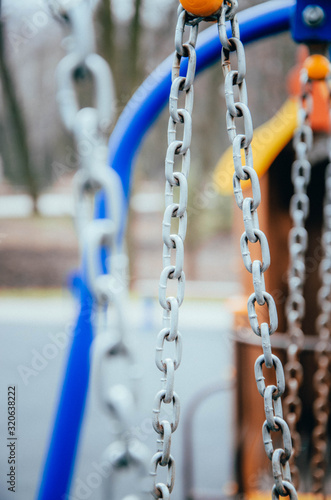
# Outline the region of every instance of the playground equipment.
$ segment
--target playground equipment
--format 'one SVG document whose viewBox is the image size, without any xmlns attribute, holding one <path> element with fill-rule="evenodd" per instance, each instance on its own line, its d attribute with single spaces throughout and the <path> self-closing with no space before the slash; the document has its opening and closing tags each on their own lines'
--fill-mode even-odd
<svg viewBox="0 0 331 500">
<path fill-rule="evenodd" d="M 264 400 L 265 421 L 263 425 L 263 437 L 266 454 L 272 462 L 273 479 L 272 498 L 284 496 L 296 499 L 297 470 L 294 463 L 300 447 L 297 429 L 301 405 L 299 394 L 302 370 L 300 356 L 303 344 L 305 257 L 307 234 L 305 227 L 309 202 L 307 187 L 311 169 L 308 155 L 312 140 L 310 119 L 311 81 L 322 80 L 326 89 L 326 78 L 329 74 L 329 65 L 324 56 L 330 39 L 331 7 L 327 1 L 318 0 L 313 6 L 302 0 L 269 2 L 236 15 L 237 3 L 207 2 L 208 10 L 199 11 L 200 2 L 187 2 L 182 5 L 193 10 L 193 15 L 180 8 L 176 33 L 176 53 L 170 78 L 171 61 L 167 60 L 147 81 L 129 103 L 111 137 L 109 158 L 112 168 L 105 168 L 104 143 L 109 120 L 111 79 L 104 62 L 93 51 L 93 37 L 80 35 L 92 32 L 90 10 L 86 2 L 73 2 L 66 10 L 61 2 L 52 2 L 56 14 L 70 22 L 74 38 L 73 50 L 59 65 L 59 100 L 65 126 L 74 134 L 78 149 L 86 135 L 96 138 L 93 152 L 87 155 L 81 154 L 81 168 L 75 182 L 80 218 L 77 225 L 82 249 L 82 271 L 78 283 L 81 299 L 81 311 L 74 334 L 59 406 L 38 499 L 58 499 L 69 493 L 89 377 L 89 352 L 93 337 L 91 316 L 95 304 L 99 309 L 102 332 L 93 340 L 100 362 L 108 364 L 117 356 L 130 364 L 132 360 L 122 310 L 122 296 L 125 292 L 123 238 L 133 159 L 144 134 L 164 106 L 170 86 L 170 114 L 166 163 L 166 207 L 163 224 L 164 249 L 159 298 L 165 313 L 163 328 L 158 336 L 156 364 L 165 376 L 165 387 L 157 393 L 154 410 L 154 425 L 161 447 L 152 459 L 154 482 L 152 491 L 155 498 L 169 498 L 174 485 L 174 459 L 170 452 L 172 433 L 177 429 L 179 418 L 179 399 L 174 390 L 174 373 L 181 362 L 181 337 L 178 331 L 178 309 L 184 297 L 183 246 L 186 229 L 187 177 L 189 172 L 194 75 L 219 58 L 222 43 L 222 62 L 225 78 L 228 132 L 233 148 L 235 198 L 244 216 L 245 231 L 240 240 L 245 267 L 253 276 L 254 293 L 248 298 L 248 314 L 251 328 L 262 340 L 263 353 L 256 361 L 255 374 L 258 390 Z M 267 238 L 259 228 L 256 210 L 260 203 L 259 179 L 254 169 L 251 143 L 253 135 L 252 121 L 248 106 L 245 79 L 246 70 L 243 44 L 288 29 L 291 20 L 294 40 L 308 43 L 313 53 L 318 45 L 318 52 L 306 61 L 303 74 L 298 128 L 295 134 L 296 160 L 293 164 L 294 194 L 290 205 L 294 226 L 291 232 L 289 298 L 286 306 L 290 342 L 287 351 L 288 391 L 285 400 L 288 423 L 283 418 L 281 398 L 285 391 L 284 373 L 280 358 L 271 352 L 270 336 L 277 329 L 278 321 L 275 301 L 265 288 L 264 275 L 270 263 Z M 329 368 L 330 277 L 330 209 L 330 170 L 328 166 L 323 240 L 322 285 L 320 295 L 319 342 L 316 346 L 318 368 L 314 382 L 318 395 L 314 410 L 317 423 L 314 434 L 314 493 L 322 493 L 324 485 L 329 396 L 328 372 Z M 103 399 L 119 426 L 118 440 L 107 449 L 105 456 L 109 465 L 109 473 L 114 481 L 117 469 L 139 465 L 144 474 L 146 449 L 124 436 L 134 414 L 132 392 L 127 384 L 103 386 Z M 78 109 L 73 82 L 74 75 L 82 68 L 87 68 L 95 79 L 96 95 L 95 108 Z M 118 320 L 118 333 L 109 339 L 107 334 L 108 320 L 105 310 L 112 304 Z M 206 18 L 217 23 L 219 38 L 215 25 L 200 36 L 201 45 L 196 47 L 199 25 Z M 166 297 L 167 284 L 170 279 L 178 280 L 177 297 Z M 250 258 L 249 244 L 261 244 L 262 260 Z M 162 359 L 164 343 L 170 341 L 176 350 L 172 358 Z M 242 490 L 250 493 L 244 477 L 248 459 L 247 450 L 240 473 Z M 93 194 L 96 219 L 92 222 L 87 205 L 87 193 Z M 253 408 L 244 407 L 251 417 L 262 406 L 252 396 L 250 402 Z M 173 407 L 172 418 L 159 417 L 163 404 Z M 169 470 L 167 482 L 158 482 L 158 470 L 164 466 Z M 256 304 L 268 307 L 267 321 L 255 312 Z M 241 181 L 251 182 L 252 196 L 244 197 Z M 275 368 L 277 384 L 273 384 L 263 370 L 263 364 L 269 371 Z M 272 431 L 282 435 L 280 447 L 273 444 Z M 237 134 L 236 121 L 242 117 L 245 131 Z M 173 203 L 173 189 L 179 188 L 179 203 Z M 178 156 L 182 159 L 181 172 L 173 168 Z M 253 450 L 251 462 L 255 468 L 260 465 Z M 171 227 L 174 219 L 179 221 L 178 234 Z M 184 129 L 181 141 L 176 136 L 182 123 Z M 188 42 L 183 41 L 185 28 L 190 31 Z M 237 53 L 237 69 L 233 69 L 233 53 Z M 184 108 L 178 108 L 178 101 L 184 97 Z M 275 159 L 276 151 L 269 158 L 269 163 Z M 175 266 L 171 253 L 176 251 Z M 225 26 L 228 18 L 232 29 Z"/>
</svg>

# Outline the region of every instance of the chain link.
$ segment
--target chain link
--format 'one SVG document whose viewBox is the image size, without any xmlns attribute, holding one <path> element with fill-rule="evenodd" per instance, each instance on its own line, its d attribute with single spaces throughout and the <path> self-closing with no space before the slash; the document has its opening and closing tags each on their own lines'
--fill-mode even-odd
<svg viewBox="0 0 331 500">
<path fill-rule="evenodd" d="M 300 76 L 301 88 L 300 106 L 298 114 L 298 127 L 294 133 L 293 144 L 295 152 L 295 160 L 292 165 L 291 176 L 294 189 L 294 193 L 290 201 L 290 215 L 293 222 L 293 226 L 289 234 L 289 260 L 288 283 L 288 296 L 285 306 L 289 339 L 289 345 L 287 349 L 287 361 L 285 367 L 287 378 L 287 395 L 284 401 L 285 414 L 291 430 L 293 443 L 293 454 L 290 461 L 293 482 L 297 488 L 300 480 L 298 468 L 295 464 L 295 459 L 299 456 L 301 448 L 301 440 L 297 428 L 297 424 L 301 417 L 302 403 L 298 393 L 303 380 L 303 370 L 300 360 L 300 353 L 304 339 L 304 334 L 302 330 L 302 323 L 305 313 L 304 285 L 306 277 L 305 255 L 308 245 L 308 234 L 304 224 L 309 214 L 309 199 L 307 195 L 307 188 L 309 184 L 311 175 L 311 165 L 308 159 L 308 155 L 312 147 L 313 134 L 310 125 L 310 115 L 312 108 L 311 83 L 308 79 L 307 72 L 303 69 Z"/>
<path fill-rule="evenodd" d="M 329 162 L 326 168 L 325 175 L 325 190 L 323 212 L 322 245 L 323 256 L 319 267 L 321 283 L 321 287 L 318 293 L 318 304 L 320 309 L 320 313 L 316 321 L 316 328 L 318 333 L 319 339 L 316 349 L 316 358 L 317 368 L 313 378 L 313 385 L 316 396 L 313 406 L 313 411 L 316 424 L 312 436 L 313 453 L 311 465 L 312 469 L 313 484 L 312 489 L 315 494 L 323 493 L 326 472 L 327 448 L 327 433 L 330 410 L 329 395 L 330 397 L 330 360 L 329 355 L 330 335 L 331 313 L 331 281 L 330 277 L 331 263 L 331 135 L 329 141 Z"/>
<path fill-rule="evenodd" d="M 247 101 L 247 95 L 245 79 L 246 73 L 245 51 L 240 38 L 238 21 L 236 17 L 237 3 L 226 2 L 222 6 L 218 21 L 219 34 L 222 45 L 222 64 L 225 81 L 225 97 L 227 109 L 226 119 L 228 134 L 233 147 L 234 174 L 233 179 L 234 192 L 237 205 L 242 210 L 245 230 L 240 241 L 241 251 L 244 265 L 253 278 L 254 293 L 248 299 L 248 316 L 252 329 L 256 335 L 261 336 L 263 353 L 255 362 L 255 377 L 259 393 L 264 398 L 265 420 L 262 431 L 265 450 L 268 457 L 271 461 L 274 480 L 272 495 L 273 499 L 289 495 L 292 500 L 297 499 L 297 492 L 291 481 L 289 462 L 292 452 L 292 441 L 289 426 L 283 418 L 281 398 L 285 391 L 285 377 L 282 364 L 278 357 L 272 354 L 270 337 L 278 326 L 278 319 L 275 301 L 265 288 L 264 274 L 270 265 L 270 255 L 268 242 L 266 237 L 259 227 L 257 208 L 261 201 L 261 196 L 258 176 L 254 169 L 251 143 L 253 135 L 253 123 Z M 263 374 L 263 364 L 268 369 L 274 370 L 278 386 L 273 385 L 265 386 L 265 378 Z M 256 303 L 267 308 L 269 315 L 269 323 L 265 322 L 260 323 L 255 307 Z M 261 260 L 251 260 L 249 249 L 249 244 L 258 244 L 261 250 Z M 271 435 L 272 431 L 280 432 L 283 443 L 282 448 L 275 449 L 273 443 Z M 243 180 L 251 182 L 252 196 L 245 198 L 240 185 Z M 231 19 L 232 37 L 228 38 L 225 26 L 225 19 Z M 240 120 L 244 132 L 238 134 L 236 120 Z M 232 53 L 236 55 L 237 69 L 232 68 Z M 243 149 L 245 159 L 243 163 L 241 152 Z"/>
<path fill-rule="evenodd" d="M 93 360 L 97 390 L 102 406 L 111 419 L 116 438 L 105 450 L 103 458 L 108 466 L 108 477 L 105 487 L 105 498 L 114 498 L 114 483 L 125 473 L 131 478 L 127 487 L 130 491 L 130 498 L 141 499 L 147 496 L 146 485 L 142 484 L 148 475 L 148 451 L 143 444 L 133 437 L 132 432 L 136 410 L 134 379 L 135 366 L 127 326 L 125 301 L 128 283 L 127 272 L 127 258 L 120 243 L 120 229 L 122 205 L 124 197 L 118 174 L 107 165 L 107 134 L 114 112 L 113 106 L 114 96 L 111 72 L 105 60 L 95 53 L 95 48 L 91 2 L 84 0 L 59 1 L 51 0 L 50 5 L 54 14 L 68 25 L 70 32 L 69 52 L 58 65 L 57 72 L 58 91 L 57 98 L 63 123 L 67 130 L 73 134 L 79 158 L 80 169 L 75 175 L 73 183 L 76 206 L 76 223 L 83 261 L 86 265 L 86 277 L 94 299 L 96 312 L 94 316 L 96 334 L 92 344 Z M 88 74 L 91 78 L 94 91 L 94 106 L 80 108 L 78 85 Z M 105 219 L 93 219 L 98 193 L 103 195 L 105 206 Z M 141 479 L 131 480 L 132 469 L 136 470 Z M 106 256 L 106 271 L 102 260 Z M 165 395 L 168 399 L 171 387 Z"/>
<path fill-rule="evenodd" d="M 196 66 L 196 55 L 195 46 L 197 41 L 200 18 L 195 18 L 179 7 L 175 38 L 175 52 L 172 70 L 172 82 L 169 100 L 168 145 L 165 162 L 165 208 L 162 226 L 163 252 L 163 269 L 161 273 L 159 287 L 159 302 L 164 311 L 163 318 L 163 327 L 157 337 L 156 356 L 155 360 L 158 368 L 162 373 L 163 388 L 155 396 L 153 426 L 158 436 L 158 450 L 152 459 L 152 474 L 154 482 L 152 494 L 155 498 L 169 499 L 175 483 L 175 460 L 171 453 L 171 437 L 178 427 L 180 411 L 180 398 L 174 390 L 175 372 L 181 363 L 182 345 L 182 338 L 178 328 L 179 310 L 184 298 L 185 281 L 184 266 L 184 242 L 187 228 L 188 178 L 190 167 L 190 151 L 192 132 L 192 116 L 194 95 L 193 88 Z M 158 481 L 158 467 L 167 468 L 167 483 Z M 167 295 L 167 288 L 171 281 L 176 282 L 177 286 L 176 296 Z M 181 61 L 185 57 L 188 62 L 186 76 L 180 76 Z M 164 352 L 166 342 L 174 346 L 171 353 L 165 357 Z M 187 26 L 189 31 L 188 42 L 184 42 L 184 34 Z M 175 193 L 179 202 L 174 202 Z"/>
</svg>

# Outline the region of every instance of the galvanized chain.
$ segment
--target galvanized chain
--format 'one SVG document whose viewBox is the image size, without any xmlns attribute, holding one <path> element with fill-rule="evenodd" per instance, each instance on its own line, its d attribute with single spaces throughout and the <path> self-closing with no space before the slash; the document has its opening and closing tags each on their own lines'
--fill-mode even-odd
<svg viewBox="0 0 331 500">
<path fill-rule="evenodd" d="M 74 185 L 76 204 L 76 220 L 83 261 L 86 268 L 86 278 L 92 293 L 96 311 L 94 315 L 96 335 L 92 345 L 95 366 L 97 371 L 96 382 L 102 405 L 111 418 L 117 439 L 107 447 L 103 458 L 108 464 L 108 479 L 105 485 L 105 499 L 109 497 L 117 478 L 122 477 L 124 471 L 131 479 L 133 470 L 138 472 L 141 479 L 129 481 L 127 485 L 131 499 L 145 498 L 147 491 L 143 482 L 148 473 L 148 452 L 143 444 L 137 441 L 132 434 L 136 409 L 133 382 L 135 366 L 128 336 L 125 301 L 128 283 L 127 274 L 127 259 L 122 247 L 120 235 L 122 207 L 124 197 L 118 174 L 107 165 L 107 134 L 114 112 L 113 106 L 114 96 L 111 73 L 106 61 L 95 53 L 95 49 L 91 2 L 87 0 L 51 1 L 52 11 L 68 25 L 70 32 L 69 52 L 58 65 L 57 71 L 58 89 L 57 98 L 63 122 L 68 131 L 73 134 L 79 158 L 79 169 L 74 178 Z M 80 107 L 77 88 L 81 79 L 92 77 L 94 92 L 94 107 Z M 105 219 L 93 219 L 97 196 L 103 196 L 105 207 Z M 106 270 L 102 258 L 106 261 Z"/>
<path fill-rule="evenodd" d="M 278 357 L 272 354 L 270 337 L 278 327 L 278 319 L 275 301 L 265 288 L 264 274 L 270 265 L 270 256 L 268 242 L 266 236 L 259 228 L 257 208 L 260 204 L 261 198 L 259 180 L 253 166 L 253 160 L 251 144 L 253 136 L 253 127 L 251 115 L 247 102 L 247 95 L 245 78 L 246 72 L 245 53 L 243 45 L 240 39 L 239 27 L 236 15 L 237 3 L 229 1 L 223 4 L 218 20 L 219 37 L 222 44 L 222 64 L 225 81 L 225 97 L 227 109 L 226 119 L 229 138 L 233 148 L 233 157 L 235 172 L 233 178 L 234 192 L 237 205 L 242 210 L 245 230 L 240 241 L 242 255 L 245 267 L 252 275 L 253 280 L 254 292 L 248 299 L 248 315 L 252 329 L 256 335 L 261 337 L 263 353 L 255 362 L 255 375 L 258 391 L 264 399 L 264 406 L 266 419 L 263 425 L 262 433 L 266 454 L 272 462 L 273 475 L 275 483 L 272 490 L 272 498 L 276 500 L 280 496 L 288 496 L 292 499 L 297 499 L 297 492 L 292 483 L 289 462 L 292 452 L 292 441 L 289 427 L 283 417 L 281 398 L 285 391 L 285 378 L 282 364 Z M 266 387 L 263 374 L 263 364 L 268 369 L 275 369 L 276 385 L 270 385 Z M 267 308 L 269 315 L 269 323 L 264 322 L 260 325 L 256 309 L 256 304 Z M 261 260 L 252 261 L 249 249 L 249 244 L 259 244 L 261 251 Z M 275 431 L 282 434 L 283 447 L 275 450 L 271 435 Z M 244 197 L 240 181 L 250 181 L 253 196 Z M 232 37 L 228 39 L 225 24 L 226 19 L 231 19 Z M 243 133 L 237 133 L 237 122 L 240 118 L 243 123 Z M 237 67 L 233 69 L 232 52 L 236 55 Z M 241 154 L 244 150 L 244 162 Z"/>
<path fill-rule="evenodd" d="M 180 410 L 180 400 L 174 389 L 174 375 L 181 362 L 182 338 L 178 328 L 179 310 L 184 298 L 185 276 L 183 269 L 184 261 L 184 242 L 186 234 L 187 218 L 188 186 L 187 182 L 190 166 L 190 152 L 192 129 L 193 89 L 196 66 L 196 53 L 195 49 L 198 33 L 200 18 L 194 18 L 179 6 L 175 38 L 175 53 L 172 71 L 172 82 L 169 101 L 168 145 L 165 162 L 165 209 L 162 226 L 163 250 L 163 269 L 161 273 L 159 287 L 159 301 L 164 311 L 163 318 L 163 327 L 157 337 L 156 358 L 156 365 L 162 373 L 163 389 L 158 392 L 155 399 L 153 427 L 158 435 L 158 450 L 152 458 L 153 487 L 152 494 L 155 498 L 169 499 L 174 486 L 175 476 L 175 460 L 171 454 L 171 439 L 178 426 Z M 158 468 L 168 468 L 166 484 L 158 479 Z M 167 289 L 170 281 L 175 282 L 177 289 L 176 296 L 167 295 Z M 184 57 L 188 62 L 186 76 L 180 76 L 181 61 Z M 186 26 L 190 26 L 188 41 L 184 43 L 184 34 Z M 169 353 L 165 354 L 166 346 L 169 346 Z M 173 200 L 178 193 L 178 203 Z M 180 162 L 179 169 L 175 164 Z"/>
<path fill-rule="evenodd" d="M 325 175 L 325 193 L 324 198 L 322 240 L 323 257 L 320 264 L 319 270 L 321 282 L 321 287 L 318 294 L 318 301 L 320 312 L 316 321 L 316 328 L 318 333 L 319 339 L 316 349 L 316 358 L 317 368 L 313 378 L 313 386 L 316 394 L 316 398 L 313 404 L 313 411 L 316 423 L 312 436 L 313 454 L 311 463 L 312 469 L 313 484 L 312 489 L 315 494 L 324 492 L 324 485 L 326 472 L 327 448 L 327 433 L 330 410 L 330 405 L 329 401 L 330 393 L 330 359 L 329 354 L 330 338 L 331 316 L 331 135 L 329 141 L 329 162 L 326 168 Z"/>
<path fill-rule="evenodd" d="M 113 104 L 115 100 L 111 73 L 108 65 L 102 57 L 95 53 L 95 46 L 91 4 L 86 0 L 75 0 L 70 1 L 51 1 L 53 12 L 64 21 L 69 30 L 69 37 L 66 44 L 69 52 L 58 65 L 57 72 L 57 82 L 58 86 L 57 99 L 62 120 L 65 127 L 74 137 L 79 159 L 79 169 L 74 178 L 74 190 L 76 206 L 75 217 L 79 240 L 82 246 L 82 237 L 85 227 L 93 218 L 95 194 L 99 191 L 106 192 L 106 198 L 110 205 L 108 209 L 115 223 L 119 225 L 120 204 L 116 191 L 119 181 L 115 172 L 107 167 L 107 137 L 114 113 Z M 79 83 L 88 76 L 92 78 L 94 93 L 94 107 L 79 107 Z"/>
<path fill-rule="evenodd" d="M 296 427 L 301 415 L 302 403 L 298 393 L 303 380 L 303 369 L 300 360 L 300 353 L 304 339 L 302 328 L 302 323 L 305 313 L 304 287 L 306 275 L 305 255 L 308 245 L 308 234 L 305 226 L 305 222 L 309 214 L 310 203 L 307 194 L 307 188 L 309 184 L 311 175 L 311 165 L 308 159 L 308 155 L 312 147 L 313 135 L 310 123 L 310 115 L 312 108 L 311 83 L 308 79 L 307 72 L 303 69 L 300 76 L 301 88 L 300 105 L 298 115 L 298 127 L 295 132 L 293 142 L 295 153 L 295 160 L 292 165 L 291 176 L 294 189 L 294 193 L 290 201 L 290 214 L 293 222 L 293 226 L 289 234 L 289 260 L 288 283 L 288 297 L 285 306 L 289 339 L 290 343 L 287 349 L 287 361 L 285 368 L 287 383 L 287 395 L 284 401 L 284 410 L 291 430 L 293 445 L 293 452 L 290 462 L 292 476 L 294 484 L 298 487 L 299 481 L 299 472 L 294 460 L 299 456 L 301 448 L 301 439 Z"/>
</svg>

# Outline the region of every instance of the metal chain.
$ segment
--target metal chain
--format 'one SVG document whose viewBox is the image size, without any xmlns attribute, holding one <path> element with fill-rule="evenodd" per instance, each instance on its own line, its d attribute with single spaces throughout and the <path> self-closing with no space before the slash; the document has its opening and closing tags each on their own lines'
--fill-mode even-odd
<svg viewBox="0 0 331 500">
<path fill-rule="evenodd" d="M 226 119 L 228 134 L 233 147 L 233 157 L 235 172 L 233 178 L 234 192 L 237 205 L 242 210 L 245 229 L 240 242 L 242 255 L 245 267 L 252 275 L 253 280 L 254 292 L 248 299 L 248 315 L 251 326 L 255 334 L 261 337 L 263 353 L 255 362 L 255 375 L 258 391 L 264 399 L 265 419 L 262 431 L 265 450 L 268 457 L 272 462 L 273 477 L 275 482 L 272 491 L 272 498 L 276 500 L 280 496 L 288 496 L 292 499 L 297 499 L 297 492 L 291 481 L 289 462 L 292 452 L 292 441 L 289 427 L 283 417 L 281 398 L 285 391 L 285 379 L 283 367 L 279 358 L 272 354 L 270 337 L 278 327 L 278 319 L 275 301 L 265 288 L 264 275 L 270 264 L 270 256 L 268 242 L 266 236 L 259 228 L 257 208 L 260 204 L 261 196 L 258 176 L 254 169 L 251 143 L 253 135 L 253 127 L 251 115 L 247 102 L 247 96 L 245 78 L 246 73 L 245 52 L 240 37 L 238 22 L 236 16 L 237 2 L 226 2 L 222 6 L 218 21 L 219 38 L 222 44 L 222 64 L 225 81 L 225 97 L 227 109 Z M 266 387 L 263 372 L 263 364 L 268 369 L 275 370 L 277 385 L 270 385 Z M 256 303 L 267 308 L 269 315 L 269 323 L 264 322 L 260 325 L 256 309 Z M 252 261 L 249 250 L 249 243 L 254 244 L 258 243 L 261 249 L 261 260 Z M 272 431 L 281 432 L 283 444 L 282 448 L 275 449 L 273 443 L 271 435 Z M 240 181 L 250 181 L 252 190 L 252 197 L 244 197 Z M 232 38 L 227 37 L 225 19 L 230 19 L 232 27 Z M 238 133 L 236 121 L 240 119 L 243 123 L 243 133 Z M 232 66 L 231 53 L 236 54 L 237 64 L 236 70 Z M 245 162 L 242 161 L 241 150 L 244 150 Z M 236 101 L 235 95 L 239 96 Z"/>
<path fill-rule="evenodd" d="M 127 482 L 130 499 L 146 498 L 146 485 L 140 484 L 148 474 L 148 451 L 132 434 L 136 409 L 132 377 L 125 378 L 135 367 L 128 336 L 125 301 L 127 289 L 127 259 L 120 242 L 121 211 L 124 198 L 118 174 L 107 165 L 107 133 L 112 119 L 114 96 L 111 73 L 106 61 L 94 52 L 95 47 L 91 4 L 88 0 L 57 1 L 51 0 L 52 11 L 68 25 L 70 32 L 69 52 L 58 65 L 57 72 L 58 89 L 57 98 L 63 123 L 69 132 L 73 134 L 80 162 L 80 168 L 73 178 L 76 204 L 76 221 L 83 261 L 86 266 L 86 277 L 91 290 L 96 309 L 94 316 L 96 335 L 92 345 L 96 370 L 96 385 L 105 411 L 111 416 L 116 438 L 105 451 L 103 458 L 108 465 L 108 480 L 105 485 L 105 498 L 114 498 L 113 489 L 117 479 L 125 472 L 131 479 L 132 469 L 139 471 L 140 480 Z M 80 108 L 77 86 L 88 75 L 92 77 L 94 92 L 94 106 Z M 103 196 L 105 204 L 105 219 L 93 219 L 97 196 Z M 114 326 L 109 317 L 117 319 Z M 106 258 L 106 270 L 101 258 Z"/>
<path fill-rule="evenodd" d="M 98 191 L 103 191 L 109 204 L 108 211 L 112 213 L 112 217 L 118 228 L 119 224 L 120 199 L 117 190 L 119 182 L 117 174 L 107 166 L 107 136 L 113 116 L 114 91 L 111 73 L 108 65 L 104 59 L 94 52 L 95 48 L 94 33 L 91 9 L 88 0 L 57 1 L 51 0 L 50 4 L 54 13 L 61 18 L 69 30 L 69 38 L 66 45 L 70 52 L 59 62 L 57 69 L 57 99 L 60 113 L 64 126 L 74 137 L 79 159 L 79 170 L 74 177 L 75 211 L 75 218 L 79 240 L 82 247 L 84 229 L 93 218 L 95 196 Z M 93 79 L 95 107 L 79 107 L 79 99 L 78 84 L 88 75 Z"/>
<path fill-rule="evenodd" d="M 155 397 L 153 426 L 158 436 L 158 450 L 152 458 L 153 494 L 154 498 L 169 499 L 173 489 L 175 480 L 175 461 L 171 453 L 171 439 L 178 426 L 180 410 L 180 398 L 174 390 L 174 375 L 181 362 L 182 338 L 178 328 L 179 308 L 184 300 L 185 275 L 183 270 L 184 260 L 184 242 L 186 234 L 187 218 L 188 186 L 187 182 L 190 166 L 190 151 L 192 131 L 193 85 L 196 67 L 196 53 L 195 49 L 198 33 L 200 18 L 194 18 L 179 6 L 175 38 L 175 53 L 172 71 L 172 82 L 169 101 L 168 145 L 165 162 L 165 209 L 162 226 L 163 250 L 163 266 L 159 286 L 159 301 L 164 311 L 163 318 L 163 327 L 157 337 L 156 364 L 162 374 L 163 387 Z M 166 467 L 168 472 L 166 484 L 157 479 L 159 467 Z M 177 296 L 167 295 L 167 287 L 171 280 L 177 283 Z M 188 61 L 186 76 L 180 76 L 181 61 L 184 57 Z M 189 24 L 189 40 L 184 43 L 184 31 Z M 166 345 L 174 345 L 171 353 L 165 354 Z M 174 202 L 174 195 L 178 193 L 178 202 Z M 175 166 L 180 158 L 180 170 Z M 182 138 L 178 138 L 181 127 Z"/>
<path fill-rule="evenodd" d="M 309 184 L 311 175 L 311 165 L 308 159 L 308 155 L 312 147 L 313 135 L 310 123 L 310 116 L 312 108 L 311 83 L 308 79 L 306 70 L 302 70 L 300 77 L 301 81 L 301 91 L 300 106 L 298 114 L 298 127 L 294 134 L 293 144 L 295 152 L 295 160 L 292 165 L 291 176 L 294 189 L 294 193 L 290 201 L 290 214 L 293 222 L 293 226 L 289 234 L 289 260 L 288 283 L 288 296 L 285 307 L 287 320 L 287 326 L 290 344 L 287 349 L 287 361 L 285 368 L 287 383 L 287 395 L 284 401 L 284 411 L 291 430 L 293 445 L 293 452 L 290 462 L 291 471 L 294 484 L 298 487 L 300 478 L 298 469 L 294 460 L 299 456 L 301 448 L 301 439 L 296 427 L 301 415 L 302 403 L 298 393 L 303 380 L 303 369 L 300 359 L 300 353 L 304 340 L 304 334 L 302 330 L 302 323 L 305 313 L 304 285 L 306 277 L 306 270 L 305 257 L 308 244 L 308 234 L 304 224 L 309 214 L 310 202 L 306 192 Z"/>
<path fill-rule="evenodd" d="M 316 424 L 312 434 L 313 455 L 311 463 L 312 469 L 313 484 L 312 489 L 314 494 L 323 493 L 326 470 L 327 446 L 327 431 L 330 409 L 329 397 L 330 395 L 330 361 L 329 356 L 331 313 L 331 135 L 329 141 L 329 163 L 326 168 L 325 175 L 325 193 L 324 198 L 322 240 L 323 257 L 320 264 L 319 270 L 321 282 L 321 287 L 318 294 L 318 304 L 320 309 L 320 313 L 316 321 L 316 327 L 319 337 L 319 341 L 316 347 L 316 358 L 317 368 L 313 378 L 313 386 L 316 394 L 316 398 L 313 405 L 313 411 Z"/>
</svg>

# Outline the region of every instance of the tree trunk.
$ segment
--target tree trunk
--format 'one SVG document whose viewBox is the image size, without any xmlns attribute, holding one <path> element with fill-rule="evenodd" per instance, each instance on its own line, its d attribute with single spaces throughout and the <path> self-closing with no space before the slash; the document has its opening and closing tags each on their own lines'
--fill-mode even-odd
<svg viewBox="0 0 331 500">
<path fill-rule="evenodd" d="M 115 27 L 111 7 L 111 0 L 103 0 L 99 5 L 96 14 L 97 29 L 96 27 L 97 37 L 98 53 L 105 59 L 112 68 L 113 72 L 117 61 L 116 60 L 115 33 Z"/>
<path fill-rule="evenodd" d="M 8 124 L 11 137 L 11 141 L 7 141 L 6 147 L 10 150 L 12 160 L 18 166 L 22 181 L 27 188 L 33 200 L 34 206 L 34 210 L 37 211 L 36 203 L 38 195 L 38 188 L 36 180 L 33 174 L 29 151 L 26 128 L 21 108 L 16 94 L 14 81 L 6 58 L 5 47 L 5 35 L 4 24 L 0 17 L 0 72 L 2 87 L 2 93 L 4 108 L 5 120 Z"/>
<path fill-rule="evenodd" d="M 130 64 L 131 88 L 131 92 L 140 82 L 143 76 L 143 72 L 140 67 L 140 44 L 141 24 L 140 19 L 142 3 L 142 0 L 135 0 L 135 6 L 134 15 L 131 22 L 130 31 L 129 45 L 128 50 L 129 57 L 128 58 Z"/>
</svg>

